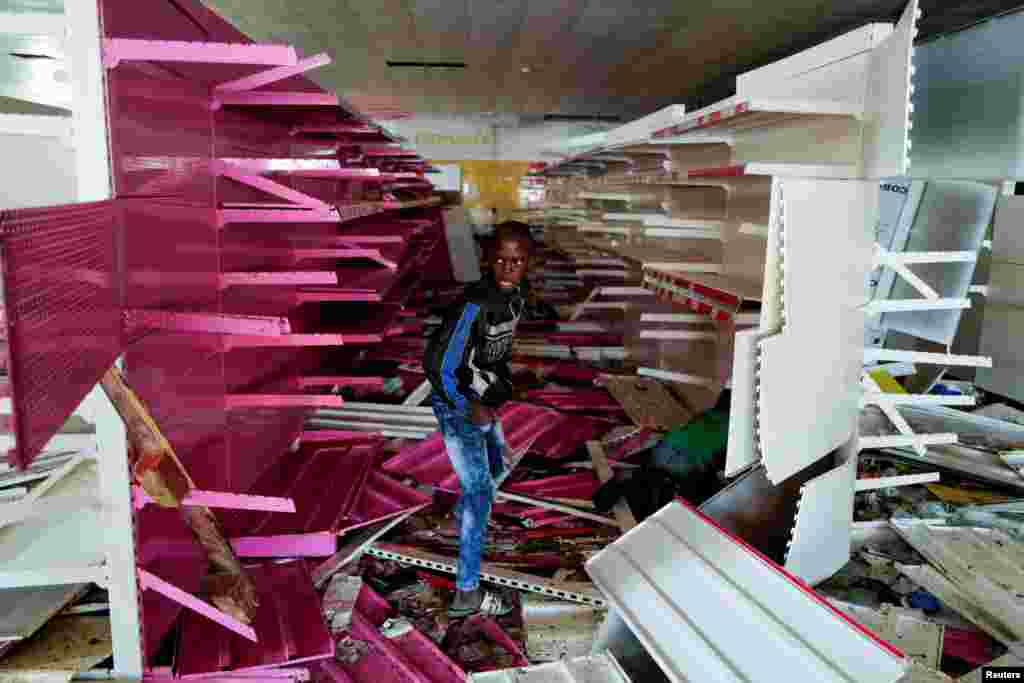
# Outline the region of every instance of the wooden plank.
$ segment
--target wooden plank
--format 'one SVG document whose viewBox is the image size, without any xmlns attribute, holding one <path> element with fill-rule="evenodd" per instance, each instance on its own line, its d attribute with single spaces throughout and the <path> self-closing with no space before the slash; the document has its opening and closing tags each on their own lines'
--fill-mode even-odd
<svg viewBox="0 0 1024 683">
<path fill-rule="evenodd" d="M 659 382 L 653 379 L 636 376 L 626 377 L 605 375 L 602 380 L 607 389 L 623 408 L 636 425 L 653 429 L 667 431 L 686 424 L 693 418 L 692 414 L 672 396 L 670 392 Z"/>
<path fill-rule="evenodd" d="M 602 443 L 595 441 L 587 441 L 586 446 L 591 458 L 596 476 L 602 484 L 611 480 L 614 476 Z M 618 524 L 624 534 L 638 524 L 624 496 L 613 508 L 613 513 Z"/>
<path fill-rule="evenodd" d="M 210 599 L 215 606 L 245 624 L 250 624 L 258 602 L 255 586 L 245 572 L 210 508 L 199 506 L 181 506 L 182 502 L 195 485 L 168 440 L 164 436 L 141 399 L 125 382 L 120 370 L 116 366 L 110 368 L 101 381 L 101 386 L 125 424 L 129 445 L 129 460 L 133 474 L 145 491 L 155 502 L 166 507 L 182 507 L 185 520 L 206 552 L 215 573 L 210 579 L 211 592 Z"/>
<path fill-rule="evenodd" d="M 69 584 L 34 588 L 0 589 L 0 640 L 20 640 L 30 637 L 48 621 L 64 609 L 66 605 L 82 596 L 88 588 L 88 584 Z"/>
<path fill-rule="evenodd" d="M 101 616 L 71 616 L 52 619 L 39 633 L 16 646 L 0 663 L 0 681 L 20 681 L 34 679 L 50 674 L 64 673 L 68 679 L 76 673 L 90 669 L 112 655 L 113 649 L 109 617 Z"/>
<path fill-rule="evenodd" d="M 153 500 L 164 507 L 178 507 L 194 484 L 173 449 L 156 424 L 144 403 L 126 383 L 119 369 L 112 366 L 101 380 L 102 388 L 125 423 L 131 450 L 130 458 L 133 474 Z"/>
</svg>

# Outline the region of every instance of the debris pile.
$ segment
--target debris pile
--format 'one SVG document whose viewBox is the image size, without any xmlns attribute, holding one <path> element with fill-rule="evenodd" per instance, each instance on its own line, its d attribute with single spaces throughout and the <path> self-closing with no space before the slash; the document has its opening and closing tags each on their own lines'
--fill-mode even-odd
<svg viewBox="0 0 1024 683">
<path fill-rule="evenodd" d="M 407 309 L 408 330 L 362 353 L 363 370 L 379 373 L 380 381 L 361 384 L 343 407 L 312 411 L 297 444 L 254 483 L 249 496 L 290 496 L 294 514 L 255 509 L 220 514 L 223 530 L 257 590 L 258 605 L 252 625 L 261 637 L 256 645 L 195 611 L 185 611 L 163 642 L 155 644 L 153 678 L 272 667 L 284 677 L 334 682 L 503 680 L 503 670 L 542 666 L 600 666 L 613 681 L 639 670 L 638 662 L 590 657 L 612 605 L 587 572 L 586 564 L 626 532 L 676 499 L 682 499 L 777 563 L 785 561 L 799 506 L 800 482 L 817 474 L 809 471 L 776 488 L 758 468 L 724 476 L 729 419 L 728 371 L 703 388 L 636 374 L 641 365 L 667 368 L 679 352 L 666 340 L 633 345 L 620 333 L 641 318 L 667 320 L 673 305 L 597 281 L 577 291 L 564 319 L 527 322 L 514 361 L 519 396 L 500 411 L 512 467 L 499 483 L 483 558 L 482 579 L 516 607 L 509 616 L 449 618 L 459 536 L 453 512 L 460 490 L 431 410 L 419 355 L 441 309 L 458 291 L 424 291 Z M 1023 572 L 1024 484 L 1014 454 L 1024 447 L 1024 413 L 972 389 L 979 407 L 971 411 L 907 405 L 906 419 L 915 429 L 960 433 L 960 444 L 931 446 L 922 455 L 912 448 L 869 448 L 858 455 L 849 562 L 816 588 L 833 606 L 899 649 L 929 676 L 960 675 L 994 660 L 1013 662 L 1024 631 Z M 79 636 L 105 611 L 104 595 L 85 583 L 58 589 L 8 589 L 13 600 L 38 603 L 34 620 L 13 624 L 0 665 L 22 669 L 22 660 L 70 627 Z M 73 455 L 40 457 L 29 471 L 0 473 L 0 492 L 12 507 L 73 471 Z M 89 639 L 77 666 L 91 668 L 111 657 L 109 626 Z M 706 333 L 707 356 L 719 354 L 733 328 L 708 318 L 685 323 Z M 861 418 L 862 435 L 884 435 L 893 428 L 870 406 Z M 552 248 L 541 252 L 541 269 L 572 271 L 575 262 Z M 69 423 L 60 439 L 74 438 L 88 429 Z"/>
</svg>

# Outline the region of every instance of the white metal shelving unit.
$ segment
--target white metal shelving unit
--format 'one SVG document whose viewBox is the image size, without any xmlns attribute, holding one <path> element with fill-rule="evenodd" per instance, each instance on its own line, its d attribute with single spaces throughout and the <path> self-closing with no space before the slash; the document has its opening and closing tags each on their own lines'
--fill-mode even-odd
<svg viewBox="0 0 1024 683">
<path fill-rule="evenodd" d="M 113 645 L 113 678 L 140 679 L 143 672 L 140 614 L 135 551 L 135 531 L 126 437 L 122 420 L 97 384 L 75 412 L 95 428 L 95 449 L 55 470 L 48 480 L 37 486 L 48 489 L 36 502 L 43 507 L 30 511 L 30 518 L 0 528 L 0 588 L 31 587 L 93 581 L 108 591 Z M 0 33 L 49 37 L 63 45 L 62 69 L 68 73 L 67 92 L 71 115 L 0 115 L 0 134 L 21 136 L 43 148 L 58 139 L 73 157 L 75 191 L 72 201 L 91 202 L 112 199 L 112 178 L 108 140 L 105 74 L 101 57 L 102 24 L 96 0 L 64 0 L 64 14 L 33 12 L 0 14 Z M 60 195 L 41 198 L 40 206 L 68 203 L 69 198 Z M 50 179 L 41 168 L 38 176 L 27 179 L 45 189 Z M 26 174 L 26 168 L 9 163 L 4 172 Z"/>
<path fill-rule="evenodd" d="M 761 464 L 775 485 L 840 448 L 846 455 L 839 466 L 805 486 L 790 549 L 797 573 L 808 581 L 820 581 L 844 563 L 842 553 L 812 553 L 831 531 L 849 534 L 817 520 L 848 519 L 852 510 L 853 485 L 848 466 L 857 451 L 857 419 L 861 404 L 868 275 L 874 264 L 871 234 L 877 213 L 878 179 L 907 172 L 911 107 L 914 40 L 919 13 L 916 0 L 909 2 L 897 24 L 872 24 L 737 78 L 736 96 L 683 116 L 683 120 L 625 148 L 602 147 L 577 155 L 576 163 L 608 154 L 661 155 L 671 163 L 611 170 L 596 181 L 576 177 L 561 181 L 568 193 L 592 190 L 626 197 L 661 192 L 667 226 L 645 225 L 650 219 L 589 225 L 590 234 L 605 232 L 604 237 L 584 239 L 587 244 L 644 264 L 645 285 L 691 306 L 733 307 L 734 314 L 745 299 L 761 301 L 761 325 L 736 336 L 728 470 L 732 475 Z"/>
</svg>

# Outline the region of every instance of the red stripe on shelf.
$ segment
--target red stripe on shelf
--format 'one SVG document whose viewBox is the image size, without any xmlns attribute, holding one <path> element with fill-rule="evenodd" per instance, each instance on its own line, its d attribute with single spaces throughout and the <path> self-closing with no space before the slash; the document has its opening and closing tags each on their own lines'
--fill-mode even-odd
<svg viewBox="0 0 1024 683">
<path fill-rule="evenodd" d="M 698 284 L 694 284 L 693 288 L 695 292 L 702 295 L 728 304 L 734 306 L 738 306 L 740 302 L 739 298 L 726 292 Z"/>
<path fill-rule="evenodd" d="M 712 167 L 697 169 L 693 169 L 688 172 L 688 177 L 737 177 L 745 175 L 745 164 L 720 167 Z"/>
</svg>

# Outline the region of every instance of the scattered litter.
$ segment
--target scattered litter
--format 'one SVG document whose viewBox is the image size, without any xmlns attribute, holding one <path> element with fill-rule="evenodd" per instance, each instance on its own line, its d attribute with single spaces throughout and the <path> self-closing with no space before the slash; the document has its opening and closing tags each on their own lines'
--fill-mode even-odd
<svg viewBox="0 0 1024 683">
<path fill-rule="evenodd" d="M 348 629 L 351 622 L 352 611 L 355 607 L 356 602 L 363 585 L 362 577 L 356 576 L 349 576 L 338 574 L 333 577 L 324 594 L 322 606 L 324 617 L 331 628 L 332 633 L 337 633 Z"/>
<path fill-rule="evenodd" d="M 336 642 L 335 654 L 335 658 L 340 662 L 351 665 L 355 664 L 361 659 L 367 655 L 369 651 L 369 646 L 365 642 L 348 637 L 345 637 Z"/>
</svg>

